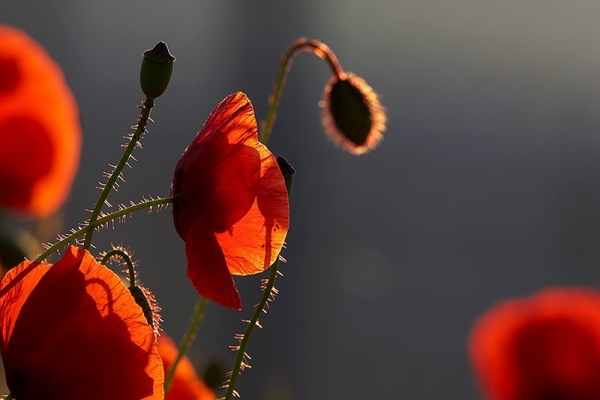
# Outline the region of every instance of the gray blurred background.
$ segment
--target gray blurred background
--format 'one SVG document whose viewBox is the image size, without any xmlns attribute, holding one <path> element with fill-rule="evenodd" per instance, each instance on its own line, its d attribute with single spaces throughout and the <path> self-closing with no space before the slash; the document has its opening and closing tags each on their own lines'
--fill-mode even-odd
<svg viewBox="0 0 600 400">
<path fill-rule="evenodd" d="M 322 132 L 318 103 L 329 75 L 326 65 L 313 55 L 300 54 L 291 71 L 270 146 L 274 153 L 285 156 L 298 171 L 292 201 L 292 220 L 279 296 L 250 343 L 251 368 L 242 375 L 238 387 L 243 398 L 266 400 L 338 399 L 479 399 L 465 349 L 468 333 L 475 318 L 495 302 L 507 297 L 527 295 L 550 285 L 598 285 L 600 276 L 600 4 L 596 1 L 519 0 L 495 1 L 460 0 L 286 1 L 28 1 L 0 1 L 0 22 L 26 29 L 61 65 L 78 101 L 85 133 L 82 160 L 72 195 L 65 208 L 65 230 L 85 219 L 97 196 L 96 183 L 120 156 L 120 145 L 137 117 L 136 105 L 143 99 L 137 82 L 142 51 L 164 39 L 178 60 L 170 88 L 157 102 L 154 119 L 133 169 L 124 172 L 128 183 L 110 197 L 113 203 L 139 200 L 142 195 L 168 195 L 174 164 L 210 111 L 224 96 L 241 89 L 253 100 L 258 117 L 263 118 L 281 54 L 300 35 L 320 39 L 333 49 L 345 69 L 361 75 L 381 96 L 390 120 L 383 144 L 373 152 L 356 158 L 332 146 Z M 178 341 L 184 330 L 197 295 L 185 276 L 184 245 L 173 229 L 170 209 L 150 215 L 139 213 L 113 231 L 96 234 L 98 250 L 106 249 L 111 242 L 132 247 L 141 265 L 142 280 L 152 289 L 163 309 L 164 329 Z M 211 305 L 190 356 L 200 367 L 215 359 L 230 369 L 234 355 L 227 349 L 260 296 L 258 276 L 237 280 L 244 304 L 242 313 Z"/>
</svg>

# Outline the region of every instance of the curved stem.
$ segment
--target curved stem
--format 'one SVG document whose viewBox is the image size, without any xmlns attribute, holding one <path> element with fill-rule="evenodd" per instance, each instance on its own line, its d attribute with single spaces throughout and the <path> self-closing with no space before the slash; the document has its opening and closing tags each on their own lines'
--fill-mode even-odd
<svg viewBox="0 0 600 400">
<path fill-rule="evenodd" d="M 231 400 L 235 391 L 235 387 L 238 378 L 241 373 L 242 366 L 244 363 L 244 359 L 246 356 L 246 350 L 248 345 L 254 328 L 258 323 L 259 318 L 268 300 L 271 295 L 278 272 L 279 260 L 278 258 L 271 267 L 271 272 L 268 280 L 265 286 L 264 291 L 259 303 L 256 307 L 251 319 L 248 323 L 239 347 L 237 350 L 237 354 L 236 358 L 227 387 L 227 391 L 224 400 Z"/>
<path fill-rule="evenodd" d="M 124 260 L 127 265 L 128 269 L 130 286 L 136 286 L 136 279 L 134 266 L 132 261 L 128 253 L 122 249 L 118 248 L 114 248 L 107 252 L 103 257 L 100 263 L 104 266 L 112 256 L 118 256 Z"/>
<path fill-rule="evenodd" d="M 114 186 L 117 180 L 121 175 L 122 170 L 127 163 L 134 149 L 141 138 L 142 134 L 146 132 L 146 126 L 150 116 L 154 104 L 154 100 L 147 98 L 141 105 L 142 110 L 139 117 L 135 132 L 131 135 L 129 143 L 124 152 L 119 162 L 115 167 L 103 189 L 96 203 L 88 223 L 91 225 L 95 223 L 99 216 L 102 208 L 110 192 Z M 84 249 L 89 249 L 91 245 L 94 232 L 93 229 L 86 232 L 85 239 L 83 246 Z"/>
<path fill-rule="evenodd" d="M 160 198 L 141 202 L 132 206 L 122 208 L 118 211 L 108 214 L 90 223 L 76 231 L 68 235 L 50 247 L 36 258 L 33 262 L 40 262 L 44 260 L 60 248 L 68 244 L 73 242 L 79 238 L 100 226 L 114 220 L 125 216 L 142 209 L 168 204 L 173 202 L 173 197 L 168 197 L 166 198 Z"/>
<path fill-rule="evenodd" d="M 166 376 L 164 386 L 165 396 L 166 396 L 171 386 L 175 371 L 177 366 L 181 360 L 186 354 L 195 339 L 200 323 L 203 319 L 208 302 L 208 300 L 204 298 L 199 298 L 195 306 L 190 324 L 186 333 L 180 344 L 179 351 L 177 357 L 172 364 Z"/>
<path fill-rule="evenodd" d="M 344 79 L 346 75 L 335 55 L 327 45 L 317 40 L 301 38 L 293 43 L 285 52 L 280 63 L 277 76 L 271 96 L 269 98 L 269 108 L 259 139 L 263 144 L 267 144 L 276 118 L 276 114 L 285 84 L 287 75 L 291 67 L 294 57 L 299 53 L 303 51 L 311 52 L 323 59 L 328 63 L 333 75 L 340 79 Z"/>
</svg>

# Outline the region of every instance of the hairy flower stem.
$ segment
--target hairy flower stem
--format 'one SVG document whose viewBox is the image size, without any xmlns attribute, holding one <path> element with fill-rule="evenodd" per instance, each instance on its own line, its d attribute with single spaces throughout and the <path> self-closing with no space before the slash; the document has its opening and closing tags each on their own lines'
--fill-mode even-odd
<svg viewBox="0 0 600 400">
<path fill-rule="evenodd" d="M 263 123 L 259 140 L 264 144 L 267 144 L 276 118 L 277 109 L 281 98 L 287 75 L 293 62 L 293 58 L 302 51 L 310 52 L 325 60 L 329 66 L 333 74 L 339 79 L 343 79 L 345 73 L 335 55 L 327 45 L 317 40 L 301 38 L 293 43 L 285 52 L 280 63 L 278 73 L 271 96 L 269 98 L 269 108 L 266 119 Z"/>
<path fill-rule="evenodd" d="M 164 386 L 165 398 L 172 383 L 175 371 L 177 366 L 181 360 L 186 354 L 195 339 L 200 324 L 204 316 L 208 301 L 204 298 L 199 298 L 195 306 L 190 324 L 186 333 L 180 344 L 180 345 L 177 357 L 172 364 L 165 378 Z"/>
<path fill-rule="evenodd" d="M 263 295 L 256 307 L 251 319 L 248 323 L 239 347 L 237 350 L 237 354 L 233 369 L 232 368 L 230 379 L 227 385 L 227 390 L 224 400 L 231 400 L 235 391 L 235 387 L 238 378 L 241 373 L 242 364 L 246 355 L 246 350 L 248 345 L 254 328 L 258 323 L 259 318 L 264 309 L 271 294 L 278 272 L 279 260 L 278 258 L 270 268 L 271 272 L 268 281 L 264 289 Z"/>
<path fill-rule="evenodd" d="M 227 387 L 227 391 L 224 400 L 230 400 L 235 392 L 235 387 L 239 375 L 240 375 L 246 354 L 246 349 L 255 326 L 259 324 L 259 318 L 271 296 L 275 293 L 274 284 L 278 274 L 278 270 L 280 259 L 280 254 L 271 267 L 271 272 L 266 284 L 264 285 L 263 294 L 255 309 L 250 321 L 248 323 L 239 347 L 237 350 L 237 354 L 236 358 Z M 294 176 L 294 171 L 284 159 L 285 164 L 288 166 L 289 170 L 284 173 L 286 187 L 288 192 L 288 198 L 290 197 L 293 186 Z"/>
<path fill-rule="evenodd" d="M 141 202 L 131 206 L 122 208 L 118 211 L 108 214 L 89 223 L 78 230 L 68 235 L 50 247 L 36 258 L 33 262 L 41 262 L 62 247 L 74 241 L 101 226 L 111 221 L 128 215 L 140 210 L 168 204 L 173 202 L 173 197 L 168 197 L 166 198 L 160 198 Z"/>
<path fill-rule="evenodd" d="M 107 252 L 103 257 L 100 263 L 104 266 L 112 257 L 117 256 L 124 260 L 127 265 L 128 269 L 129 278 L 130 286 L 136 286 L 136 278 L 135 269 L 132 261 L 129 255 L 125 251 L 121 249 L 116 248 Z"/>
<path fill-rule="evenodd" d="M 123 169 L 127 164 L 132 153 L 142 136 L 146 132 L 146 128 L 154 103 L 153 99 L 146 98 L 141 107 L 141 111 L 136 128 L 130 139 L 129 143 L 124 152 L 119 162 L 114 168 L 99 197 L 96 203 L 89 220 L 89 225 L 93 225 L 98 218 L 111 190 L 120 176 Z M 83 249 L 89 249 L 92 243 L 92 238 L 94 233 L 93 229 L 86 231 Z"/>
</svg>

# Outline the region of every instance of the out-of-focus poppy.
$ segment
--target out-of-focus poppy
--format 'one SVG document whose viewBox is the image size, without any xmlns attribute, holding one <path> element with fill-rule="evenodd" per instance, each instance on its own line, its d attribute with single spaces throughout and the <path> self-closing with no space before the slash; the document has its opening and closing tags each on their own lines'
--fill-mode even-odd
<svg viewBox="0 0 600 400">
<path fill-rule="evenodd" d="M 116 274 L 97 262 L 88 251 L 71 246 L 61 260 L 54 264 L 26 262 L 7 272 L 0 284 L 0 348 L 8 387 L 15 398 L 21 400 L 33 399 L 96 400 L 113 398 L 126 399 L 162 399 L 164 375 L 154 333 L 132 296 Z"/>
<path fill-rule="evenodd" d="M 475 371 L 478 376 L 486 398 L 497 400 L 585 400 L 600 399 L 600 292 L 589 290 L 565 289 L 549 289 L 529 298 L 511 300 L 497 305 L 480 318 L 471 333 L 469 348 Z"/>
<path fill-rule="evenodd" d="M 322 120 L 327 134 L 331 141 L 353 154 L 360 155 L 376 147 L 383 138 L 382 134 L 385 130 L 386 116 L 384 107 L 380 103 L 378 96 L 370 86 L 360 77 L 351 73 L 344 73 L 340 76 L 333 76 L 327 84 L 324 90 L 322 105 L 323 109 L 323 116 Z"/>
<path fill-rule="evenodd" d="M 0 207 L 35 217 L 43 217 L 53 213 L 62 205 L 68 195 L 78 166 L 81 143 L 81 132 L 79 124 L 77 107 L 73 95 L 65 82 L 60 68 L 49 56 L 42 47 L 20 30 L 0 25 L 0 188 Z"/>
<path fill-rule="evenodd" d="M 187 274 L 200 295 L 226 307 L 241 309 L 241 300 L 232 276 L 256 274 L 266 270 L 276 259 L 283 245 L 289 226 L 289 205 L 284 179 L 274 156 L 258 139 L 258 129 L 253 107 L 244 93 L 237 92 L 224 99 L 210 115 L 181 157 L 176 166 L 171 191 L 174 197 L 173 210 L 174 225 L 179 235 L 185 242 L 186 254 L 188 263 Z"/>
<path fill-rule="evenodd" d="M 209 388 L 205 384 L 197 375 L 195 370 L 189 358 L 186 356 L 181 359 L 176 368 L 171 385 L 170 389 L 167 394 L 166 400 L 215 400 L 217 395 Z M 167 374 L 178 354 L 178 349 L 171 338 L 167 336 L 163 333 L 158 339 L 158 350 L 163 362 L 165 374 Z"/>
</svg>

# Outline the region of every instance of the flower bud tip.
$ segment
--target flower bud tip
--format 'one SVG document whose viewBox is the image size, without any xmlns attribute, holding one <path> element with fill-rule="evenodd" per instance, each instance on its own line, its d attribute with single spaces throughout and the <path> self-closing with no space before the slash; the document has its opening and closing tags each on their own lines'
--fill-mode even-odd
<svg viewBox="0 0 600 400">
<path fill-rule="evenodd" d="M 173 69 L 173 65 L 176 59 L 169 51 L 168 47 L 165 42 L 159 41 L 152 49 L 146 50 L 143 54 L 143 59 L 140 74 L 140 82 L 143 93 L 149 98 L 153 100 L 163 94 L 170 82 Z"/>
</svg>

